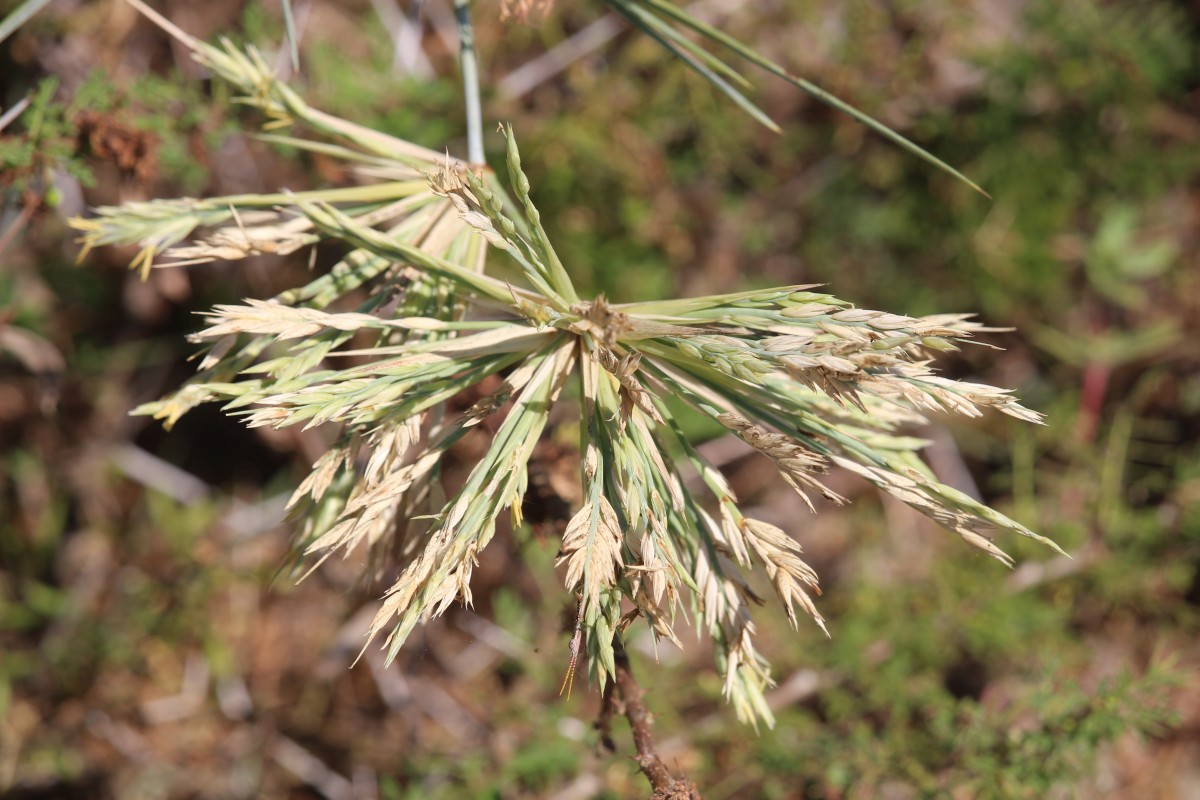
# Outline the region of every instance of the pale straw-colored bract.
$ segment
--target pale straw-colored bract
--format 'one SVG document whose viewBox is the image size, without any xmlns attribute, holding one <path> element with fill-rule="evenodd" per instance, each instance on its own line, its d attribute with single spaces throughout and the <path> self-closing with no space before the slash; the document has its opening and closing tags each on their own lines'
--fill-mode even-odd
<svg viewBox="0 0 1200 800">
<path fill-rule="evenodd" d="M 679 645 L 674 626 L 682 612 L 714 639 L 725 694 L 743 721 L 774 723 L 763 692 L 771 683 L 769 667 L 755 648 L 747 571 L 760 566 L 794 626 L 801 611 L 825 628 L 813 598 L 819 586 L 794 533 L 744 515 L 728 483 L 684 435 L 665 398 L 677 398 L 769 458 L 807 503 L 812 492 L 844 502 L 822 485 L 822 474 L 835 465 L 853 471 L 1005 563 L 1009 559 L 989 538 L 995 532 L 1020 534 L 1058 548 L 1018 523 L 937 481 L 915 454 L 925 444 L 903 433 L 928 410 L 977 415 L 990 408 L 1028 422 L 1040 419 L 1003 390 L 936 376 L 929 359 L 985 329 L 961 315 L 915 318 L 864 310 L 806 286 L 620 305 L 579 296 L 540 222 L 511 129 L 505 130 L 511 201 L 491 174 L 316 111 L 273 78 L 256 51 L 207 45 L 175 30 L 199 60 L 277 122 L 300 121 L 332 143 L 276 136 L 276 140 L 347 160 L 370 183 L 346 189 L 130 204 L 75 222 L 88 246 L 135 242 L 142 248 L 133 265 L 145 269 L 294 251 L 331 238 L 349 244 L 350 253 L 326 274 L 269 300 L 217 306 L 194 340 L 207 346 L 198 375 L 170 397 L 138 408 L 170 425 L 200 402 L 217 401 L 252 426 L 334 425 L 338 436 L 291 498 L 309 557 L 367 551 L 372 574 L 394 576 L 369 636 L 383 634 L 389 661 L 418 623 L 440 615 L 456 600 L 471 603 L 471 574 L 506 508 L 519 526 L 530 457 L 567 385 L 577 385 L 583 502 L 566 527 L 559 559 L 567 589 L 578 596 L 589 675 L 602 687 L 615 673 L 614 639 L 641 616 L 655 637 Z M 445 454 L 480 421 L 504 411 L 490 446 L 460 487 L 442 487 L 440 469 Z M 484 273 L 487 247 L 498 249 L 524 279 L 522 288 Z M 451 413 L 448 401 L 496 375 L 500 385 L 462 413 Z M 695 472 L 708 493 L 684 492 L 684 475 Z M 329 311 L 335 301 L 357 297 L 354 312 Z"/>
</svg>

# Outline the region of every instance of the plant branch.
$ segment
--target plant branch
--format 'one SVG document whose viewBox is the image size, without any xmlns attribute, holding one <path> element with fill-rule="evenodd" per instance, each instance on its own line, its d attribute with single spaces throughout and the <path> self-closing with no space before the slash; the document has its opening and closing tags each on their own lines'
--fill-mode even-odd
<svg viewBox="0 0 1200 800">
<path fill-rule="evenodd" d="M 615 684 L 617 691 L 612 691 L 611 685 L 604 695 L 603 704 L 597 726 L 603 738 L 607 739 L 609 721 L 615 712 L 623 714 L 629 722 L 637 753 L 635 760 L 651 784 L 654 793 L 651 800 L 702 800 L 701 795 L 693 783 L 682 778 L 678 779 L 673 777 L 660 756 L 656 753 L 652 730 L 652 715 L 643 701 L 644 692 L 636 681 L 619 635 L 613 638 L 615 665 Z M 621 697 L 619 704 L 615 697 L 618 691 Z"/>
<path fill-rule="evenodd" d="M 465 102 L 468 145 L 468 162 L 472 165 L 485 165 L 482 135 L 482 118 L 477 58 L 474 47 L 474 33 L 470 18 L 470 0 L 454 0 L 454 5 L 460 40 L 460 59 Z"/>
</svg>

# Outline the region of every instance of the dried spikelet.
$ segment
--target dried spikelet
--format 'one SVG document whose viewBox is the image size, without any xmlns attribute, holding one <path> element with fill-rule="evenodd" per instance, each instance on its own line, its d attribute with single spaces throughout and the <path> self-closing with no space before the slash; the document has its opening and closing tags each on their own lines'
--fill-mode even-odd
<svg viewBox="0 0 1200 800">
<path fill-rule="evenodd" d="M 650 628 L 654 637 L 654 642 L 657 658 L 657 640 L 661 637 L 682 649 L 682 643 L 674 632 L 669 620 L 670 611 L 659 604 L 646 589 L 643 584 L 634 594 L 633 601 L 638 612 L 650 624 Z"/>
<path fill-rule="evenodd" d="M 640 545 L 636 548 L 640 555 L 641 563 L 636 568 L 638 572 L 636 580 L 649 583 L 649 596 L 656 604 L 661 603 L 668 586 L 667 568 L 658 552 L 658 547 L 668 539 L 661 522 L 653 516 L 641 537 Z"/>
<path fill-rule="evenodd" d="M 398 424 L 377 430 L 370 435 L 371 454 L 362 476 L 363 486 L 370 487 L 378 485 L 383 475 L 388 474 L 399 468 L 406 451 L 418 438 L 420 432 L 421 418 L 414 416 L 406 419 Z"/>
<path fill-rule="evenodd" d="M 233 261 L 261 255 L 288 255 L 316 242 L 318 238 L 312 234 L 290 230 L 283 225 L 265 225 L 246 228 L 240 226 L 234 229 L 220 230 L 205 238 L 202 242 L 188 246 L 177 246 L 166 249 L 162 255 L 171 260 L 169 266 L 175 267 L 201 264 L 217 261 Z M 302 220 L 304 227 L 310 227 L 306 220 Z"/>
<path fill-rule="evenodd" d="M 748 601 L 762 606 L 762 599 L 756 595 L 734 564 L 718 551 L 712 557 L 700 547 L 694 555 L 694 560 L 691 569 L 697 587 L 700 604 L 697 621 L 702 622 L 712 630 L 737 615 L 738 609 L 744 607 Z"/>
<path fill-rule="evenodd" d="M 620 405 L 619 431 L 623 433 L 625 425 L 630 418 L 634 407 L 639 408 L 656 423 L 665 424 L 664 420 L 652 401 L 648 392 L 635 378 L 642 356 L 635 351 L 629 351 L 620 359 L 610 350 L 604 347 L 597 347 L 592 353 L 593 358 L 609 373 L 618 380 L 620 387 L 621 407 Z"/>
<path fill-rule="evenodd" d="M 645 417 L 633 415 L 631 426 L 639 452 L 647 459 L 655 471 L 655 475 L 660 479 L 674 508 L 682 508 L 684 503 L 680 479 L 673 468 L 669 467 Z M 662 501 L 660 497 L 655 504 L 657 507 L 661 507 Z M 651 493 L 652 500 L 658 497 L 657 491 Z"/>
<path fill-rule="evenodd" d="M 472 196 L 463 176 L 468 169 L 465 165 L 449 157 L 448 152 L 445 157 L 439 161 L 435 168 L 426 173 L 426 178 L 434 194 L 451 199 L 457 197 L 458 201 L 455 206 L 459 213 L 465 213 L 468 209 L 467 203 L 477 203 L 476 197 Z"/>
<path fill-rule="evenodd" d="M 219 339 L 211 345 L 198 366 L 199 371 L 203 372 L 211 369 L 222 362 L 222 361 L 237 344 L 238 337 L 234 335 L 230 335 Z"/>
<path fill-rule="evenodd" d="M 314 309 L 289 307 L 276 302 L 270 302 L 248 299 L 245 305 L 217 305 L 214 311 L 204 313 L 207 318 L 217 321 L 204 330 L 189 337 L 193 342 L 216 339 L 236 333 L 270 334 L 281 340 L 309 337 L 325 329 L 352 331 L 365 327 L 383 327 L 393 323 L 366 314 L 348 313 L 333 314 Z"/>
<path fill-rule="evenodd" d="M 720 636 L 722 647 L 724 677 L 723 694 L 733 705 L 740 721 L 753 723 L 761 719 L 771 728 L 774 724 L 774 719 L 765 703 L 764 690 L 774 685 L 765 662 L 757 652 L 753 644 L 755 628 L 747 609 L 743 604 L 729 621 L 723 624 Z"/>
<path fill-rule="evenodd" d="M 615 584 L 618 569 L 622 567 L 622 536 L 616 512 L 602 494 L 597 503 L 587 503 L 570 520 L 565 531 L 556 566 L 567 565 L 564 582 L 568 589 L 578 589 L 582 594 L 585 606 L 599 604 L 602 590 Z"/>
<path fill-rule="evenodd" d="M 751 546 L 764 565 L 768 578 L 786 609 L 793 628 L 798 626 L 795 608 L 797 604 L 808 613 L 828 636 L 828 632 L 823 618 L 803 586 L 807 585 L 820 594 L 816 572 L 800 558 L 802 551 L 798 543 L 777 527 L 759 520 L 745 519 L 742 527 Z"/>
<path fill-rule="evenodd" d="M 742 567 L 750 567 L 750 548 L 739 523 L 740 515 L 737 511 L 734 497 L 728 493 L 720 503 L 720 520 L 719 524 L 706 511 L 698 510 L 699 515 L 719 553 L 731 556 Z"/>
<path fill-rule="evenodd" d="M 804 447 L 791 438 L 776 433 L 772 433 L 736 414 L 724 413 L 715 417 L 719 422 L 752 447 L 774 461 L 783 477 L 813 511 L 814 507 L 803 487 L 811 488 L 835 504 L 842 505 L 847 500 L 821 484 L 812 474 L 825 472 L 827 461 L 825 457 Z"/>
<path fill-rule="evenodd" d="M 718 646 L 718 664 L 723 680 L 723 694 L 733 706 L 740 721 L 750 723 L 765 722 L 770 728 L 775 720 L 765 702 L 764 690 L 773 685 L 766 664 L 753 646 L 754 627 L 746 600 L 757 600 L 730 563 L 718 555 L 714 564 L 701 549 L 696 552 L 692 568 L 701 601 L 697 622 L 705 624 Z"/>
<path fill-rule="evenodd" d="M 319 501 L 328 489 L 338 471 L 353 460 L 353 449 L 349 447 L 336 447 L 327 451 L 314 463 L 312 471 L 300 484 L 292 494 L 286 506 L 289 510 L 306 496 L 311 496 L 313 501 Z"/>
</svg>

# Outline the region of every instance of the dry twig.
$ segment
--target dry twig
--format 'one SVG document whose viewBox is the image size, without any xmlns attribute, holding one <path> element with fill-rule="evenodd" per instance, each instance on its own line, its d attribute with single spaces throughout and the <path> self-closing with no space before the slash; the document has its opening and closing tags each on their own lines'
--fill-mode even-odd
<svg viewBox="0 0 1200 800">
<path fill-rule="evenodd" d="M 644 692 L 636 681 L 627 655 L 619 637 L 614 637 L 613 644 L 616 668 L 615 682 L 606 687 L 601 712 L 596 724 L 606 747 L 612 747 L 609 731 L 610 721 L 615 712 L 623 714 L 629 722 L 637 754 L 635 760 L 651 784 L 653 791 L 652 800 L 702 800 L 696 785 L 684 778 L 673 777 L 663 760 L 656 752 L 652 729 L 652 714 L 643 701 Z M 619 691 L 620 701 L 615 697 Z"/>
</svg>

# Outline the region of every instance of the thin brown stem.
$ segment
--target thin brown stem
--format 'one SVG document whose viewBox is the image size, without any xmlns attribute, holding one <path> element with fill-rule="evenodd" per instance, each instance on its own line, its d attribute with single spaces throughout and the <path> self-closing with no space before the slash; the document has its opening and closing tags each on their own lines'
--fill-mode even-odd
<svg viewBox="0 0 1200 800">
<path fill-rule="evenodd" d="M 629 722 L 637 753 L 635 760 L 649 781 L 653 790 L 652 800 L 703 800 L 694 784 L 683 778 L 677 779 L 672 776 L 662 758 L 656 753 L 652 729 L 652 715 L 643 701 L 644 692 L 636 682 L 628 657 L 619 636 L 614 638 L 615 664 L 615 686 L 617 691 L 605 691 L 604 703 L 597 725 L 603 735 L 607 733 L 610 719 L 614 713 L 622 713 Z M 618 692 L 620 696 L 619 706 L 616 699 Z"/>
</svg>

